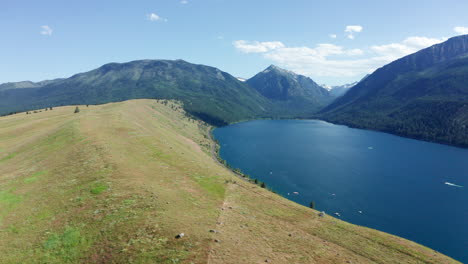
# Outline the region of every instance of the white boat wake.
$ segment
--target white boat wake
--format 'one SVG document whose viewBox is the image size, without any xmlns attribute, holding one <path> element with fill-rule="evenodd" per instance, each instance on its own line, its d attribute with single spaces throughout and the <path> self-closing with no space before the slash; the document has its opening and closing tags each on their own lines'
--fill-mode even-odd
<svg viewBox="0 0 468 264">
<path fill-rule="evenodd" d="M 463 186 L 458 185 L 453 183 L 447 182 L 445 182 L 445 184 L 450 186 L 462 188 Z"/>
</svg>

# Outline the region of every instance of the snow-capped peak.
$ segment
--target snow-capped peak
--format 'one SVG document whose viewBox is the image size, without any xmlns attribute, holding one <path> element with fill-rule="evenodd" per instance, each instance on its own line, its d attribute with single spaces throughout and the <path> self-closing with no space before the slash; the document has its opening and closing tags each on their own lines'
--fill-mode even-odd
<svg viewBox="0 0 468 264">
<path fill-rule="evenodd" d="M 329 91 L 333 89 L 333 87 L 329 85 L 323 84 L 320 85 L 320 86 L 325 89 Z"/>
</svg>

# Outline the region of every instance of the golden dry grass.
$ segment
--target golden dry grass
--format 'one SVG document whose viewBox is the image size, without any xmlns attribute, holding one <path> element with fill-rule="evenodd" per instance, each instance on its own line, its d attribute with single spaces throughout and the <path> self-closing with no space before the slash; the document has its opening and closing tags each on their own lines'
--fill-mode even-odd
<svg viewBox="0 0 468 264">
<path fill-rule="evenodd" d="M 267 260 L 271 263 L 458 263 L 452 259 L 409 241 L 377 231 L 349 224 L 329 216 L 320 219 L 314 210 L 296 204 L 266 190 L 237 178 L 233 173 L 217 163 L 210 154 L 213 143 L 209 136 L 209 126 L 186 117 L 177 102 L 162 103 L 154 100 L 133 100 L 97 106 L 80 106 L 80 113 L 73 114 L 75 105 L 29 115 L 22 113 L 0 118 L 0 263 L 263 263 Z M 182 232 L 186 234 L 181 240 L 173 237 Z"/>
</svg>

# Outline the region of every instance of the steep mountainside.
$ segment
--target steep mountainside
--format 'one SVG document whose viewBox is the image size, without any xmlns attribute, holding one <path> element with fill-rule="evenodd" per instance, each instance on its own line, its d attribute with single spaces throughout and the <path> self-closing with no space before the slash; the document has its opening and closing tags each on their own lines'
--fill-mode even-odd
<svg viewBox="0 0 468 264">
<path fill-rule="evenodd" d="M 391 63 L 379 69 L 352 88 L 344 95 L 322 110 L 318 116 L 329 121 L 359 127 L 379 130 L 415 138 L 468 147 L 468 35 L 451 38 L 443 43 L 427 48 Z"/>
<path fill-rule="evenodd" d="M 282 114 L 294 113 L 300 115 L 306 115 L 316 112 L 318 109 L 331 102 L 333 98 L 326 89 L 317 84 L 311 79 L 305 76 L 296 74 L 290 71 L 285 70 L 271 64 L 271 66 L 246 81 L 247 84 L 254 88 L 263 95 L 282 107 L 281 108 Z"/>
<path fill-rule="evenodd" d="M 27 115 L 23 113 L 0 118 L 0 260 L 2 264 L 21 263 L 224 263 L 371 263 L 459 263 L 434 251 L 404 239 L 370 229 L 350 224 L 330 216 L 319 217 L 317 211 L 299 205 L 236 176 L 213 158 L 212 153 L 215 144 L 210 138 L 210 126 L 188 117 L 177 101 L 133 100 L 123 102 L 88 107 L 80 105 L 81 112 L 74 114 L 75 106 L 58 107 L 51 110 Z M 183 232 L 183 238 L 174 237 Z"/>
<path fill-rule="evenodd" d="M 140 98 L 178 99 L 184 102 L 185 109 L 192 114 L 213 124 L 220 125 L 245 119 L 264 116 L 270 106 L 270 102 L 255 90 L 239 81 L 234 77 L 213 67 L 192 64 L 181 60 L 174 61 L 164 60 L 145 60 L 126 63 L 111 63 L 94 70 L 33 88 L 15 89 L 0 91 L 0 113 L 14 112 L 62 105 L 79 104 L 96 104 Z"/>
</svg>

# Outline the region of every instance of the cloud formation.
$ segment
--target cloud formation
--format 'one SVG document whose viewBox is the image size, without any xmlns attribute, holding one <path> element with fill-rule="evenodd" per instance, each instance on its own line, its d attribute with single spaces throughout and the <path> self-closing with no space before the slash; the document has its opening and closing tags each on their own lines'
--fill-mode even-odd
<svg viewBox="0 0 468 264">
<path fill-rule="evenodd" d="M 335 34 L 330 34 L 329 37 L 333 39 L 336 39 L 337 37 L 337 35 Z"/>
<path fill-rule="evenodd" d="M 163 22 L 167 22 L 167 19 L 165 18 L 163 18 L 158 15 L 154 13 L 149 13 L 151 14 L 147 14 L 147 19 L 150 21 L 155 22 L 159 21 Z"/>
<path fill-rule="evenodd" d="M 263 53 L 276 49 L 280 48 L 284 48 L 284 44 L 278 41 L 264 42 L 254 41 L 238 40 L 233 42 L 234 47 L 240 51 L 244 53 Z"/>
<path fill-rule="evenodd" d="M 388 63 L 404 56 L 415 52 L 423 48 L 445 41 L 445 39 L 440 39 L 414 36 L 406 38 L 401 42 L 382 45 L 376 45 L 363 49 L 347 49 L 341 46 L 327 43 L 319 44 L 314 47 L 289 47 L 279 41 L 266 42 L 239 40 L 232 42 L 235 48 L 244 53 L 255 53 L 262 54 L 264 58 L 272 61 L 282 67 L 307 76 L 319 77 L 351 77 L 373 72 L 376 69 Z"/>
<path fill-rule="evenodd" d="M 408 37 L 400 43 L 394 43 L 382 45 L 375 46 L 371 46 L 370 49 L 379 56 L 381 56 L 389 62 L 395 60 L 404 56 L 415 52 L 419 50 L 442 42 L 446 40 L 446 38 L 436 39 L 438 38 L 416 37 Z"/>
<path fill-rule="evenodd" d="M 468 27 L 464 27 L 458 26 L 456 28 L 455 26 L 453 30 L 457 33 L 457 34 L 462 35 L 468 34 Z"/>
<path fill-rule="evenodd" d="M 41 28 L 40 33 L 42 35 L 44 35 L 51 36 L 53 32 L 53 30 L 50 26 L 46 25 L 44 25 L 39 28 Z"/>
<path fill-rule="evenodd" d="M 363 28 L 362 26 L 358 25 L 347 25 L 345 29 L 345 33 L 348 39 L 353 39 L 355 38 L 354 34 L 362 32 Z"/>
<path fill-rule="evenodd" d="M 188 0 L 181 0 L 180 3 L 183 4 L 188 4 Z"/>
</svg>

